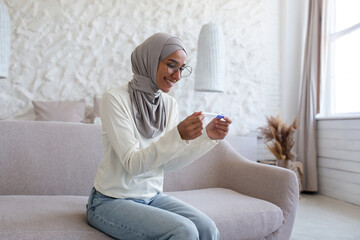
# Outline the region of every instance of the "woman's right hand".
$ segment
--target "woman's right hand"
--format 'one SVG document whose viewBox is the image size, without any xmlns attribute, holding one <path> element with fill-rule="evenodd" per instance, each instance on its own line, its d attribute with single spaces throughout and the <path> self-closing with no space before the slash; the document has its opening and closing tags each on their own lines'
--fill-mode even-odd
<svg viewBox="0 0 360 240">
<path fill-rule="evenodd" d="M 203 116 L 201 112 L 196 112 L 186 118 L 181 122 L 179 123 L 177 127 L 181 137 L 184 140 L 192 140 L 202 135 L 203 128 L 203 124 L 204 114 Z"/>
</svg>

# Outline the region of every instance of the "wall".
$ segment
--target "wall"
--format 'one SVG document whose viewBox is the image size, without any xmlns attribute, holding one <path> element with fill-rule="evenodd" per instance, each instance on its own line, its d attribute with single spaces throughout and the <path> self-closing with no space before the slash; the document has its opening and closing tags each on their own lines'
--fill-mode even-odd
<svg viewBox="0 0 360 240">
<path fill-rule="evenodd" d="M 318 119 L 318 168 L 319 190 L 320 194 L 324 195 L 355 204 L 360 206 L 360 119 Z"/>
<path fill-rule="evenodd" d="M 0 119 L 17 118 L 33 119 L 31 100 L 76 100 L 84 98 L 90 107 L 92 103 L 92 97 L 114 87 L 125 84 L 132 78 L 130 55 L 134 47 L 155 32 L 166 32 L 181 36 L 187 47 L 189 54 L 187 61 L 189 65 L 196 66 L 197 39 L 202 25 L 212 20 L 222 26 L 225 37 L 226 51 L 226 66 L 225 93 L 206 93 L 193 91 L 194 75 L 174 86 L 170 94 L 178 99 L 181 119 L 197 110 L 221 112 L 229 115 L 233 119 L 232 134 L 241 135 L 254 131 L 264 123 L 265 115 L 276 114 L 279 110 L 279 5 L 278 0 L 230 0 L 226 1 L 218 0 L 183 0 L 165 1 L 149 0 L 143 1 L 121 0 L 117 1 L 101 0 L 77 0 L 73 1 L 55 0 L 5 0 L 12 21 L 12 31 L 11 62 L 8 79 L 0 80 Z"/>
<path fill-rule="evenodd" d="M 307 25 L 307 18 L 308 0 L 294 0 L 290 1 L 286 0 L 280 0 L 281 14 L 281 76 L 280 91 L 281 99 L 280 104 L 283 117 L 285 119 L 290 123 L 298 116 L 299 97 L 301 85 L 303 58 L 303 54 L 305 46 L 305 42 Z"/>
<path fill-rule="evenodd" d="M 278 53 L 273 52 L 272 54 L 279 54 L 280 58 L 280 69 L 278 78 L 280 79 L 280 89 L 278 95 L 274 94 L 273 97 L 278 99 L 276 100 L 280 102 L 280 108 L 278 112 L 281 113 L 282 118 L 287 124 L 291 124 L 299 114 L 299 97 L 301 86 L 303 55 L 305 44 L 307 17 L 308 0 L 280 0 L 279 3 L 280 8 L 279 15 L 280 20 L 278 25 L 280 36 L 280 49 Z M 263 160 L 274 159 L 274 157 L 263 143 L 263 139 L 259 137 L 257 150 L 258 160 Z M 293 150 L 296 154 L 297 147 L 295 143 Z M 295 132 L 294 140 L 297 137 Z M 269 11 L 273 13 L 276 11 Z M 275 17 L 270 19 L 276 19 Z"/>
</svg>

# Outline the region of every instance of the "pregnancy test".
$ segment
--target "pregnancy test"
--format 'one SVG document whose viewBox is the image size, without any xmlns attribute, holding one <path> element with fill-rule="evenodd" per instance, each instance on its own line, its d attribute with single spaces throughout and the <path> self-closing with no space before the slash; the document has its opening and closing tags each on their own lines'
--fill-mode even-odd
<svg viewBox="0 0 360 240">
<path fill-rule="evenodd" d="M 224 118 L 224 115 L 213 113 L 207 112 L 203 112 L 201 113 L 207 117 L 218 118 L 222 119 L 220 118 Z"/>
</svg>

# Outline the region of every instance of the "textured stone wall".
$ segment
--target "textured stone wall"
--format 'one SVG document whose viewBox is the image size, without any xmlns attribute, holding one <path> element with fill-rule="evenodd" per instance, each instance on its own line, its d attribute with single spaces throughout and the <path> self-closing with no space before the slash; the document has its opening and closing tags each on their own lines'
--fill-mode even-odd
<svg viewBox="0 0 360 240">
<path fill-rule="evenodd" d="M 2 0 L 8 7 L 12 26 L 10 67 L 8 79 L 0 79 L 0 119 L 17 118 L 32 119 L 32 100 L 76 100 L 84 98 L 90 107 L 94 95 L 101 94 L 108 89 L 125 84 L 132 78 L 130 55 L 133 49 L 146 38 L 156 32 L 166 32 L 180 36 L 184 41 L 189 52 L 187 63 L 196 68 L 197 39 L 202 25 L 211 21 L 221 24 L 224 33 L 226 48 L 226 66 L 225 91 L 221 93 L 194 92 L 194 74 L 175 85 L 170 93 L 178 100 L 181 119 L 198 110 L 219 112 L 230 116 L 233 121 L 232 134 L 241 135 L 255 130 L 264 123 L 265 115 L 276 114 L 279 109 L 279 68 L 280 64 L 279 41 L 280 32 L 279 21 L 279 0 L 174 0 L 170 1 L 166 0 L 76 0 L 72 1 L 60 0 Z"/>
</svg>

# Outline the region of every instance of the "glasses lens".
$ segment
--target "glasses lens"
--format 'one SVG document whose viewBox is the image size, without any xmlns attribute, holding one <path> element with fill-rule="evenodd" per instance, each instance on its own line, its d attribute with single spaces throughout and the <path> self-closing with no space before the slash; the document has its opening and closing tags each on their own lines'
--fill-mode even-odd
<svg viewBox="0 0 360 240">
<path fill-rule="evenodd" d="M 184 68 L 183 69 L 181 76 L 182 74 L 182 78 L 186 78 L 187 77 L 191 74 L 192 70 L 191 66 L 187 66 Z"/>
<path fill-rule="evenodd" d="M 173 74 L 178 70 L 176 69 L 178 68 L 167 65 L 168 74 L 172 75 Z"/>
</svg>

